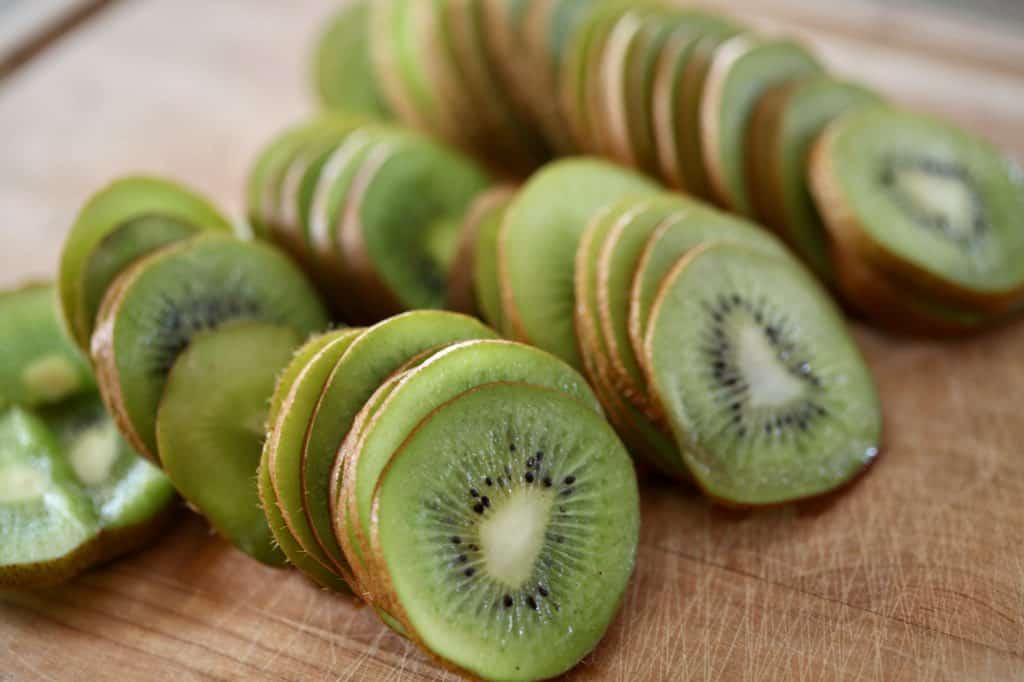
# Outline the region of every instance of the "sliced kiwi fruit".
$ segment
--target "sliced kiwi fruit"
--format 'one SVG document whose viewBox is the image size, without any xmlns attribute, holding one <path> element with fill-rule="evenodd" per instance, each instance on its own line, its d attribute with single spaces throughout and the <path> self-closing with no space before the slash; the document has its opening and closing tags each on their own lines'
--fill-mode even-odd
<svg viewBox="0 0 1024 682">
<path fill-rule="evenodd" d="M 759 101 L 750 125 L 748 145 L 749 161 L 747 168 L 752 202 L 758 217 L 782 236 L 820 276 L 829 281 L 831 273 L 827 235 L 810 193 L 807 176 L 807 169 L 812 146 L 828 124 L 846 113 L 878 104 L 880 97 L 864 87 L 824 76 L 789 82 L 768 90 Z"/>
<path fill-rule="evenodd" d="M 287 258 L 267 245 L 209 233 L 165 248 L 134 264 L 116 280 L 103 303 L 92 342 L 92 355 L 104 399 L 130 444 L 140 453 L 159 463 L 154 422 L 168 372 L 194 335 L 234 319 L 246 319 L 288 326 L 302 337 L 327 327 L 327 315 L 312 285 Z"/>
<path fill-rule="evenodd" d="M 693 249 L 707 242 L 722 240 L 747 244 L 754 248 L 765 250 L 781 257 L 787 257 L 788 253 L 782 243 L 769 233 L 755 225 L 706 207 L 692 207 L 686 214 L 661 224 L 648 240 L 638 260 L 630 289 L 629 318 L 629 335 L 636 355 L 642 366 L 645 359 L 644 340 L 652 308 L 664 278 L 680 259 Z"/>
<path fill-rule="evenodd" d="M 76 348 L 64 335 L 58 318 L 56 293 L 53 285 L 40 283 L 0 293 L 0 359 L 0 408 L 6 405 L 20 405 L 30 407 L 57 402 L 77 393 L 94 387 L 95 383 L 84 359 Z"/>
<path fill-rule="evenodd" d="M 316 92 L 322 105 L 328 109 L 385 119 L 390 117 L 391 113 L 380 90 L 370 57 L 369 0 L 354 0 L 348 3 L 333 17 L 317 43 L 313 63 L 313 69 Z"/>
<path fill-rule="evenodd" d="M 89 497 L 93 505 L 100 531 L 96 541 L 96 562 L 106 561 L 138 549 L 153 539 L 166 527 L 174 513 L 176 496 L 174 487 L 165 474 L 135 453 L 123 439 L 98 394 L 90 390 L 58 405 L 48 406 L 40 413 L 57 440 L 78 484 Z"/>
<path fill-rule="evenodd" d="M 60 310 L 65 325 L 80 348 L 87 351 L 97 315 L 106 291 L 118 274 L 137 259 L 159 248 L 205 230 L 228 232 L 232 226 L 207 200 L 188 189 L 166 180 L 146 177 L 127 177 L 116 181 L 93 196 L 81 210 L 63 245 L 60 260 L 58 282 Z"/>
<path fill-rule="evenodd" d="M 863 470 L 879 453 L 882 419 L 877 390 L 860 354 L 847 332 L 843 318 L 813 277 L 799 263 L 740 244 L 722 242 L 703 245 L 684 257 L 665 278 L 650 318 L 645 341 L 652 390 L 656 391 L 694 479 L 709 496 L 728 505 L 749 506 L 776 504 L 820 495 L 842 486 Z M 679 348 L 693 349 L 681 355 Z"/>
<path fill-rule="evenodd" d="M 746 143 L 751 119 L 758 100 L 767 89 L 785 81 L 819 74 L 823 66 L 802 45 L 789 41 L 766 41 L 748 36 L 738 36 L 724 43 L 716 50 L 704 88 L 700 112 L 700 132 L 703 155 L 715 198 L 722 206 L 744 215 L 752 215 L 750 190 L 747 184 L 747 152 Z"/>
<path fill-rule="evenodd" d="M 377 320 L 408 309 L 444 307 L 446 276 L 455 252 L 459 225 L 472 200 L 489 185 L 489 180 L 475 164 L 425 138 L 410 136 L 404 140 L 379 144 L 369 153 L 354 182 L 341 231 L 341 238 L 346 264 L 364 296 L 373 300 Z M 395 201 L 395 197 L 409 197 L 413 201 Z"/>
<path fill-rule="evenodd" d="M 527 183 L 508 208 L 499 236 L 499 267 L 505 325 L 521 340 L 529 342 L 557 355 L 577 368 L 581 366 L 573 325 L 574 297 L 573 267 L 579 238 L 592 217 L 603 205 L 631 195 L 650 193 L 656 190 L 654 184 L 640 176 L 602 161 L 587 159 L 567 159 L 548 165 Z"/>
<path fill-rule="evenodd" d="M 240 321 L 196 334 L 174 363 L 168 375 L 156 419 L 156 434 L 162 466 L 183 496 L 206 517 L 214 528 L 244 553 L 268 565 L 284 565 L 285 557 L 276 544 L 258 500 L 257 471 L 264 439 L 268 407 L 278 373 L 285 368 L 303 338 L 293 328 L 258 322 Z"/>
<path fill-rule="evenodd" d="M 830 126 L 816 145 L 811 162 L 812 191 L 830 234 L 854 245 L 861 258 L 907 288 L 946 305 L 996 315 L 1019 307 L 1024 293 L 1024 232 L 1019 225 L 1024 203 L 1024 176 L 1017 167 L 988 143 L 946 123 L 924 116 L 884 107 L 875 107 L 845 116 Z"/>
<path fill-rule="evenodd" d="M 70 464 L 61 454 L 58 443 L 41 418 L 21 408 L 11 408 L 0 414 L 0 536 L 0 588 L 21 587 L 43 587 L 59 583 L 77 574 L 95 560 L 96 546 L 94 541 L 99 531 L 100 525 L 89 496 L 78 484 Z"/>
<path fill-rule="evenodd" d="M 260 461 L 257 483 L 260 503 L 275 542 L 290 563 L 318 585 L 331 591 L 344 592 L 350 589 L 347 582 L 339 575 L 311 557 L 291 532 L 284 518 L 274 489 L 270 470 L 268 445 L 274 437 L 275 426 L 282 413 L 282 408 L 296 381 L 306 366 L 316 355 L 348 330 L 341 330 L 312 337 L 294 354 L 291 361 L 279 374 L 271 400 L 267 418 L 267 431 L 269 435 L 265 441 Z"/>
<path fill-rule="evenodd" d="M 453 310 L 470 314 L 478 312 L 488 324 L 497 329 L 501 327 L 501 306 L 497 264 L 497 236 L 504 213 L 518 189 L 510 185 L 498 185 L 480 194 L 475 199 L 467 212 L 460 231 L 459 244 L 448 278 L 448 307 Z"/>
<path fill-rule="evenodd" d="M 316 407 L 327 380 L 339 360 L 364 330 L 346 329 L 315 339 L 311 342 L 318 350 L 307 358 L 307 352 L 299 352 L 304 362 L 296 375 L 287 382 L 280 381 L 276 393 L 282 392 L 280 409 L 271 424 L 262 459 L 263 465 L 268 471 L 278 511 L 288 530 L 305 556 L 296 565 L 312 561 L 351 583 L 350 570 L 336 543 L 328 532 L 318 531 L 313 522 L 315 515 L 306 509 L 306 492 L 315 481 L 305 479 L 303 467 L 307 437 Z M 326 344 L 321 343 L 324 338 L 330 339 Z"/>
<path fill-rule="evenodd" d="M 564 673 L 596 646 L 614 616 L 633 569 L 639 530 L 638 495 L 632 465 L 619 440 L 599 415 L 560 392 L 522 384 L 489 384 L 460 395 L 428 416 L 394 456 L 381 478 L 374 499 L 373 547 L 394 611 L 424 647 L 451 665 L 488 679 L 541 679 Z"/>
</svg>

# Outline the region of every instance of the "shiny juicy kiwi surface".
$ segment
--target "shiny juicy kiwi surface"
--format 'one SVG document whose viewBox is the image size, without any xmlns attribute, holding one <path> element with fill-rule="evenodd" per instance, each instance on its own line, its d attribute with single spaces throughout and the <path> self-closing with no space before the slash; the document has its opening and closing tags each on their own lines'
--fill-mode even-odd
<svg viewBox="0 0 1024 682">
<path fill-rule="evenodd" d="M 771 504 L 818 495 L 841 486 L 862 470 L 878 453 L 881 431 L 881 413 L 876 389 L 866 365 L 845 330 L 841 316 L 811 275 L 794 262 L 740 244 L 714 243 L 699 248 L 680 261 L 667 276 L 653 310 L 645 340 L 651 381 L 694 478 L 709 495 L 727 504 L 742 506 Z"/>
<path fill-rule="evenodd" d="M 631 463 L 618 438 L 597 413 L 559 392 L 522 384 L 488 384 L 463 394 L 429 415 L 391 460 L 377 487 L 374 504 L 373 546 L 395 614 L 436 656 L 473 674 L 490 679 L 539 679 L 558 675 L 573 666 L 597 644 L 615 613 L 632 570 L 638 540 L 639 518 L 637 487 Z"/>
</svg>

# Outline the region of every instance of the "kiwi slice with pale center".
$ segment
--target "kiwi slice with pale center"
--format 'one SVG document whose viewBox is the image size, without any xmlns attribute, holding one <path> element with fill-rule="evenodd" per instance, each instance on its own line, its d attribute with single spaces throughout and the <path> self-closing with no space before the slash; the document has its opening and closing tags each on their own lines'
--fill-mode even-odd
<svg viewBox="0 0 1024 682">
<path fill-rule="evenodd" d="M 104 301 L 92 342 L 92 354 L 104 399 L 132 447 L 157 463 L 159 459 L 154 426 L 156 413 L 168 372 L 194 335 L 238 318 L 289 326 L 302 337 L 327 327 L 327 315 L 311 283 L 285 256 L 266 245 L 211 233 L 169 246 L 140 261 L 119 276 Z"/>
<path fill-rule="evenodd" d="M 65 336 L 58 319 L 55 287 L 48 284 L 34 284 L 0 294 L 0 369 L 0 408 L 12 404 L 30 407 L 57 402 L 77 393 L 94 387 L 95 383 L 84 359 L 76 348 Z"/>
<path fill-rule="evenodd" d="M 573 271 L 576 251 L 582 232 L 602 206 L 627 196 L 655 192 L 656 186 L 645 178 L 602 161 L 587 159 L 567 159 L 548 165 L 529 181 L 508 208 L 499 236 L 499 267 L 505 325 L 519 338 L 557 355 L 577 368 L 581 366 L 573 324 L 574 298 Z"/>
<path fill-rule="evenodd" d="M 527 384 L 488 384 L 458 396 L 425 418 L 395 454 L 381 477 L 375 492 L 372 536 L 375 557 L 390 598 L 389 605 L 427 649 L 451 665 L 488 679 L 541 679 L 564 673 L 596 646 L 616 612 L 633 569 L 639 533 L 638 495 L 633 467 L 620 441 L 599 414 L 562 393 Z"/>
<path fill-rule="evenodd" d="M 716 50 L 704 88 L 700 114 L 700 132 L 703 155 L 716 200 L 726 208 L 744 215 L 752 215 L 752 207 L 747 179 L 747 139 L 751 118 L 760 96 L 769 88 L 783 82 L 820 73 L 823 67 L 802 45 L 789 41 L 764 41 L 748 36 L 739 36 L 729 40 Z"/>
<path fill-rule="evenodd" d="M 811 148 L 827 125 L 844 114 L 879 103 L 879 96 L 863 87 L 824 76 L 786 83 L 767 91 L 758 104 L 752 119 L 748 144 L 749 161 L 748 168 L 751 198 L 758 217 L 780 234 L 820 276 L 828 282 L 831 278 L 828 238 L 810 193 L 807 171 Z"/>
<path fill-rule="evenodd" d="M 869 371 L 847 332 L 842 317 L 815 279 L 796 262 L 743 245 L 721 242 L 701 246 L 682 259 L 666 277 L 652 311 L 645 342 L 652 390 L 656 391 L 692 475 L 709 497 L 739 507 L 774 504 L 820 495 L 847 483 L 878 455 L 882 423 L 878 394 Z"/>
<path fill-rule="evenodd" d="M 0 537 L 0 587 L 42 587 L 59 583 L 77 574 L 95 560 L 96 548 L 94 541 L 99 532 L 100 524 L 89 496 L 78 484 L 70 463 L 62 456 L 58 443 L 41 418 L 20 408 L 12 408 L 0 414 Z"/>
<path fill-rule="evenodd" d="M 830 126 L 814 150 L 811 167 L 812 190 L 830 233 L 843 233 L 843 240 L 855 243 L 860 256 L 893 279 L 948 305 L 997 314 L 1018 307 L 1024 295 L 1024 233 L 1019 221 L 1024 207 L 1024 177 L 1019 168 L 988 143 L 950 125 L 928 117 L 883 107 L 875 107 L 845 116 Z"/>
<path fill-rule="evenodd" d="M 156 419 L 156 435 L 163 467 L 183 496 L 226 538 L 247 555 L 269 565 L 284 565 L 285 557 L 277 547 L 258 500 L 257 471 L 264 439 L 268 407 L 278 373 L 288 364 L 302 337 L 293 328 L 243 320 L 195 335 L 175 362 L 167 378 Z"/>
<path fill-rule="evenodd" d="M 60 311 L 66 327 L 80 348 L 87 350 L 102 299 L 117 275 L 137 259 L 168 244 L 185 239 L 203 230 L 230 232 L 231 225 L 206 199 L 183 187 L 162 179 L 143 177 L 129 177 L 118 180 L 94 195 L 82 209 L 63 244 L 60 260 L 58 280 Z"/>
<path fill-rule="evenodd" d="M 342 112 L 360 114 L 383 119 L 389 118 L 391 113 L 380 90 L 370 57 L 369 0 L 352 0 L 346 4 L 331 20 L 317 43 L 313 61 L 313 70 L 316 92 L 322 105 L 329 109 Z"/>
</svg>

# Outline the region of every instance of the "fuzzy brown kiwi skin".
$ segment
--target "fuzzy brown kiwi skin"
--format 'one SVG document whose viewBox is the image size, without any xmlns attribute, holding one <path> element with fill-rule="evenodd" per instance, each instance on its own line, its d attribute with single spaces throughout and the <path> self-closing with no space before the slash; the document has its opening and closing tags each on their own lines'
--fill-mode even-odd
<svg viewBox="0 0 1024 682">
<path fill-rule="evenodd" d="M 478 311 L 474 283 L 475 246 L 481 222 L 495 207 L 507 203 L 516 190 L 515 185 L 498 185 L 480 194 L 471 204 L 464 219 L 457 250 L 448 278 L 447 288 L 449 309 L 466 314 L 476 315 Z"/>
<path fill-rule="evenodd" d="M 66 556 L 56 561 L 47 561 L 15 566 L 0 567 L 0 590 L 42 589 L 54 587 L 72 579 L 97 563 L 101 554 L 95 537 Z"/>
<path fill-rule="evenodd" d="M 828 126 L 812 148 L 809 167 L 810 188 L 831 238 L 855 246 L 855 250 L 876 268 L 898 285 L 928 292 L 930 298 L 941 300 L 951 305 L 994 315 L 1000 315 L 1012 312 L 1024 298 L 1024 285 L 1011 290 L 984 294 L 967 290 L 939 277 L 912 263 L 901 259 L 887 250 L 872 239 L 858 218 L 850 209 L 834 170 L 833 151 L 838 139 L 852 119 L 848 116 L 838 119 Z"/>
</svg>

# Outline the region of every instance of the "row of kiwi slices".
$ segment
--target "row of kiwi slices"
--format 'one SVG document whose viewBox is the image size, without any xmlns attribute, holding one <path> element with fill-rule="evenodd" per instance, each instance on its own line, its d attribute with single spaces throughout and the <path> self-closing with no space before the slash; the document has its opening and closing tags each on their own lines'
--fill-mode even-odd
<svg viewBox="0 0 1024 682">
<path fill-rule="evenodd" d="M 519 189 L 500 186 L 479 197 L 465 225 L 474 302 L 486 320 L 506 335 L 551 352 L 585 373 L 622 439 L 648 464 L 673 478 L 695 481 L 710 497 L 727 505 L 743 507 L 774 504 L 825 494 L 851 480 L 875 458 L 880 446 L 881 412 L 875 385 L 836 308 L 819 282 L 777 237 L 746 221 L 677 193 L 666 192 L 642 175 L 601 160 L 577 158 L 553 162 Z M 465 287 L 457 277 L 452 286 Z"/>
<path fill-rule="evenodd" d="M 326 116 L 296 125 L 277 136 L 261 152 L 250 175 L 247 187 L 248 218 L 256 235 L 274 241 L 299 261 L 331 301 L 337 316 L 351 323 L 368 324 L 407 310 L 446 307 L 446 281 L 455 250 L 458 229 L 473 198 L 491 184 L 488 175 L 469 157 L 407 129 L 352 116 Z"/>
<path fill-rule="evenodd" d="M 291 562 L 322 587 L 351 591 L 372 605 L 384 622 L 450 667 L 489 679 L 541 679 L 565 673 L 598 643 L 617 609 L 632 570 L 638 539 L 639 517 L 637 484 L 628 453 L 604 418 L 599 402 L 581 375 L 553 354 L 502 339 L 476 319 L 452 312 L 420 310 L 389 318 L 371 327 L 336 330 L 309 340 L 294 356 L 277 381 L 258 478 L 262 504 L 277 542 Z"/>
<path fill-rule="evenodd" d="M 761 37 L 729 18 L 657 1 L 597 0 L 384 0 L 350 3 L 344 24 L 334 24 L 317 48 L 318 88 L 327 107 L 399 119 L 491 162 L 504 160 L 506 175 L 518 175 L 550 154 L 598 155 L 660 179 L 664 184 L 771 227 L 826 283 L 842 294 L 850 306 L 882 325 L 925 335 L 967 332 L 1003 319 L 1024 307 L 1024 231 L 1018 218 L 1024 208 L 1024 174 L 990 144 L 942 121 L 893 108 L 871 89 L 830 76 L 812 52 L 794 40 Z M 383 105 L 372 110 L 361 96 L 339 92 L 342 81 L 360 93 L 370 90 Z"/>
<path fill-rule="evenodd" d="M 66 580 L 91 567 L 138 549 L 153 539 L 166 527 L 176 509 L 173 485 L 160 471 L 135 453 L 122 438 L 100 399 L 92 373 L 76 347 L 64 335 L 58 322 L 55 288 L 49 284 L 35 284 L 0 294 L 0 467 L 0 589 L 46 587 Z"/>
</svg>

